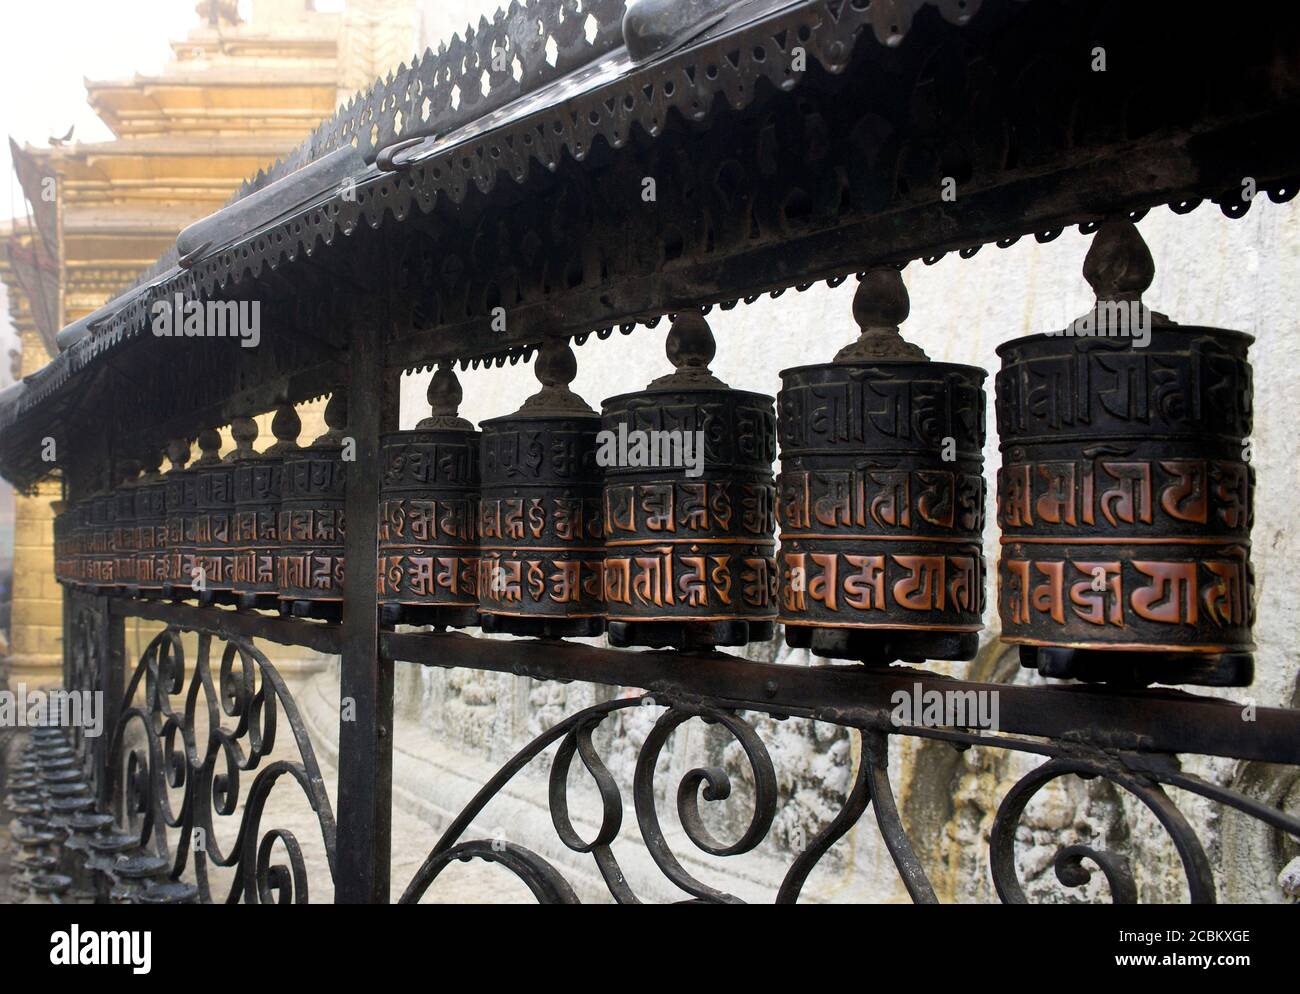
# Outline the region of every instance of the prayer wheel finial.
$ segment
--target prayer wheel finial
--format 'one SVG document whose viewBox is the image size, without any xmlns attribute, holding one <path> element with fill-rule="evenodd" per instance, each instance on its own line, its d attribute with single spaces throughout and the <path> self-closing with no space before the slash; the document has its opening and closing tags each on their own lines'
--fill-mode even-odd
<svg viewBox="0 0 1300 994">
<path fill-rule="evenodd" d="M 236 416 L 231 423 L 231 433 L 236 446 L 235 450 L 226 457 L 226 461 L 233 462 L 244 461 L 257 455 L 252 445 L 260 433 L 256 422 L 253 418 L 245 416 Z"/>
<path fill-rule="evenodd" d="M 458 415 L 459 406 L 463 399 L 463 390 L 451 364 L 441 364 L 433 373 L 426 392 L 426 397 L 432 415 L 421 420 L 416 426 L 419 430 L 446 429 L 473 430 L 472 423 Z"/>
<path fill-rule="evenodd" d="M 167 445 L 167 457 L 173 471 L 183 470 L 189 461 L 191 453 L 190 442 L 186 439 L 180 438 L 170 441 Z"/>
<path fill-rule="evenodd" d="M 302 429 L 302 422 L 293 404 L 282 403 L 277 406 L 271 425 L 272 433 L 277 441 L 265 450 L 264 455 L 281 455 L 285 452 L 297 448 L 297 441 Z"/>
<path fill-rule="evenodd" d="M 910 314 L 910 299 L 900 271 L 893 267 L 878 267 L 867 272 L 860 282 L 853 301 L 853 316 L 860 329 L 858 339 L 838 352 L 833 361 L 839 363 L 880 360 L 927 361 L 928 357 L 921 348 L 904 340 L 899 327 Z"/>
<path fill-rule="evenodd" d="M 665 354 L 674 367 L 674 372 L 655 380 L 648 387 L 652 389 L 682 387 L 726 388 L 725 384 L 712 373 L 709 366 L 716 353 L 716 342 L 711 328 L 703 315 L 694 310 L 677 315 L 673 321 L 665 343 Z"/>
<path fill-rule="evenodd" d="M 323 415 L 328 430 L 312 442 L 312 447 L 327 447 L 341 445 L 346 432 L 348 419 L 348 400 L 346 390 L 338 387 L 331 394 Z"/>
<path fill-rule="evenodd" d="M 159 478 L 159 473 L 163 460 L 163 451 L 155 444 L 151 444 L 146 447 L 143 457 L 140 461 L 145 479 L 154 480 Z"/>
<path fill-rule="evenodd" d="M 197 439 L 197 443 L 201 453 L 200 459 L 196 461 L 195 466 L 209 466 L 220 462 L 219 452 L 222 444 L 220 434 L 216 429 L 208 428 L 200 432 Z"/>
<path fill-rule="evenodd" d="M 1104 222 L 1097 230 L 1084 260 L 1083 275 L 1094 291 L 1098 301 L 1140 300 L 1153 281 L 1155 272 L 1153 257 L 1135 224 L 1127 220 Z"/>
<path fill-rule="evenodd" d="M 532 415 L 545 413 L 566 414 L 578 413 L 595 414 L 592 408 L 577 394 L 573 392 L 569 385 L 575 379 L 577 370 L 576 358 L 567 339 L 554 338 L 543 341 L 534 364 L 534 372 L 543 389 L 528 398 L 518 412 Z"/>
</svg>

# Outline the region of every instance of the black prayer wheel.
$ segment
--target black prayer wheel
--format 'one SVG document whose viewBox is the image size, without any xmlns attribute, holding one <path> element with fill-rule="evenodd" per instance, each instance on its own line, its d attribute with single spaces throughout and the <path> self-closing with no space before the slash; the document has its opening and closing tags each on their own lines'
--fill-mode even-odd
<svg viewBox="0 0 1300 994">
<path fill-rule="evenodd" d="M 716 351 L 712 332 L 701 314 L 689 311 L 675 318 L 667 338 L 667 354 L 676 371 L 653 381 L 644 391 L 608 398 L 603 405 L 598 461 L 606 473 L 603 492 L 606 551 L 604 588 L 610 643 L 616 646 L 699 648 L 741 645 L 774 637 L 777 584 L 774 531 L 775 490 L 772 468 L 776 453 L 776 416 L 772 396 L 731 389 L 707 368 Z"/>
<path fill-rule="evenodd" d="M 276 572 L 279 549 L 278 524 L 281 507 L 284 459 L 298 448 L 296 440 L 301 429 L 301 422 L 292 404 L 278 405 L 271 426 L 276 442 L 259 454 L 251 448 L 258 433 L 256 422 L 250 418 L 235 418 L 231 430 L 238 446 L 229 458 L 235 463 L 233 533 L 234 570 L 233 589 L 240 608 L 278 608 L 280 602 Z"/>
<path fill-rule="evenodd" d="M 479 508 L 480 557 L 478 591 L 483 630 L 538 637 L 597 636 L 605 629 L 601 591 L 604 550 L 601 539 L 601 474 L 596 462 L 596 439 L 601 419 L 568 385 L 576 374 L 576 361 L 567 341 L 549 340 L 541 347 L 534 369 L 543 389 L 527 399 L 516 413 L 482 422 L 481 493 Z"/>
<path fill-rule="evenodd" d="M 1105 223 L 1095 236 L 1083 269 L 1099 301 L 1093 310 L 1060 332 L 1028 336 L 1000 346 L 1003 367 L 997 378 L 997 416 L 1004 462 L 998 478 L 998 519 L 1002 534 L 999 605 L 1004 640 L 1020 645 L 1022 663 L 1047 675 L 1130 683 L 1247 685 L 1253 677 L 1253 579 L 1249 555 L 1254 483 L 1247 440 L 1252 424 L 1251 336 L 1232 330 L 1178 325 L 1140 303 L 1155 273 L 1150 253 L 1131 222 Z"/>
<path fill-rule="evenodd" d="M 206 429 L 198 435 L 198 444 L 202 454 L 194 465 L 196 481 L 196 509 L 194 533 L 195 554 L 192 569 L 193 583 L 201 603 L 232 603 L 234 599 L 232 583 L 233 571 L 233 556 L 231 544 L 231 522 L 234 504 L 233 474 L 234 466 L 220 457 L 221 437 L 215 429 Z"/>
<path fill-rule="evenodd" d="M 57 583 L 70 585 L 75 584 L 77 568 L 76 562 L 75 505 L 64 501 L 53 501 L 50 506 L 54 512 L 53 525 L 54 555 L 55 578 Z"/>
<path fill-rule="evenodd" d="M 323 414 L 328 430 L 307 447 L 287 451 L 284 456 L 276 565 L 278 593 L 282 613 L 333 621 L 341 620 L 345 569 L 344 549 L 345 535 L 346 461 L 351 459 L 352 440 L 346 436 L 347 400 L 345 391 L 334 391 Z"/>
<path fill-rule="evenodd" d="M 115 490 L 112 514 L 113 588 L 116 592 L 133 597 L 138 591 L 136 579 L 136 511 L 135 502 L 139 481 L 140 462 L 128 458 L 120 463 L 122 478 Z"/>
<path fill-rule="evenodd" d="M 964 660 L 976 655 L 984 597 L 982 452 L 985 439 L 984 369 L 930 360 L 920 348 L 903 340 L 898 329 L 911 308 L 899 270 L 884 267 L 865 274 L 852 306 L 861 334 L 830 363 L 782 370 L 779 426 L 782 470 L 777 482 L 781 546 L 781 617 L 789 646 L 810 649 L 815 655 L 881 664 L 897 661 Z"/>
<path fill-rule="evenodd" d="M 72 584 L 77 590 L 85 590 L 90 588 L 91 566 L 90 550 L 92 539 L 92 515 L 93 501 L 88 498 L 71 501 L 67 514 L 71 517 L 67 526 L 70 533 L 69 549 L 70 553 L 68 569 Z"/>
<path fill-rule="evenodd" d="M 169 443 L 167 453 L 171 467 L 164 477 L 164 514 L 166 566 L 162 592 L 164 597 L 183 600 L 193 593 L 193 567 L 196 553 L 197 499 L 197 468 L 186 468 L 190 455 L 190 445 L 186 439 L 177 439 Z"/>
<path fill-rule="evenodd" d="M 412 430 L 388 433 L 381 438 L 381 496 L 379 532 L 378 599 L 383 623 L 454 627 L 478 626 L 478 524 L 480 433 L 456 412 L 464 394 L 451 366 L 437 368 L 426 392 L 432 413 Z"/>
<path fill-rule="evenodd" d="M 135 537 L 135 587 L 140 596 L 150 598 L 161 596 L 167 578 L 168 558 L 166 544 L 165 480 L 160 472 L 162 453 L 151 447 L 142 461 L 143 474 L 134 487 Z"/>
<path fill-rule="evenodd" d="M 85 556 L 87 567 L 87 587 L 92 593 L 106 594 L 112 592 L 115 574 L 115 561 L 114 524 L 117 499 L 112 488 L 95 494 L 89 500 L 87 542 Z"/>
</svg>

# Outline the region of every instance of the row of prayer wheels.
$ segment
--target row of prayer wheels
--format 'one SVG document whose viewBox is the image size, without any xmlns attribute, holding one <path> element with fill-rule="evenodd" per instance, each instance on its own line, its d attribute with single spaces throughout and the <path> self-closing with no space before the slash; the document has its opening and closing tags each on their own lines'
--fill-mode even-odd
<svg viewBox="0 0 1300 994">
<path fill-rule="evenodd" d="M 462 627 L 534 637 L 608 636 L 614 646 L 702 648 L 769 640 L 782 623 L 788 643 L 824 657 L 876 662 L 972 659 L 977 649 L 985 598 L 984 517 L 985 371 L 930 359 L 898 331 L 910 308 L 900 273 L 889 267 L 865 274 L 853 303 L 860 336 L 827 363 L 784 370 L 779 397 L 732 389 L 712 374 L 713 336 L 699 313 L 679 314 L 667 337 L 672 371 L 638 392 L 609 398 L 599 414 L 569 388 L 577 368 L 567 343 L 548 341 L 534 365 L 542 388 L 512 414 L 474 426 L 457 414 L 462 390 L 449 365 L 438 368 L 429 386 L 430 417 L 382 438 L 378 602 L 383 623 Z M 1022 662 L 1048 675 L 1102 680 L 1243 685 L 1252 679 L 1253 578 L 1249 560 L 1253 489 L 1249 336 L 1235 331 L 1178 325 L 1140 303 L 1155 269 L 1133 224 L 1101 225 L 1084 266 L 1098 305 L 1068 329 L 1007 342 L 995 388 L 1002 463 L 997 476 L 998 603 L 1003 639 L 1019 645 Z M 188 443 L 170 445 L 171 471 L 129 465 L 118 487 L 75 504 L 55 521 L 59 580 L 101 592 L 230 603 L 330 619 L 340 617 L 343 573 L 346 402 L 337 393 L 326 410 L 327 434 L 301 448 L 294 409 L 283 405 L 272 420 L 276 443 L 258 454 L 251 418 L 232 424 L 236 449 L 222 460 L 216 431 L 200 434 L 201 459 L 187 467 Z"/>
</svg>

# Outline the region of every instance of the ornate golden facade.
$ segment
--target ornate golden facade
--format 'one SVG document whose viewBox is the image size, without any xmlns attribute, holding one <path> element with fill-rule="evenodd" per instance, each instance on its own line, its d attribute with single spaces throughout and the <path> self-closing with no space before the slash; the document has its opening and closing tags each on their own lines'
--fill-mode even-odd
<svg viewBox="0 0 1300 994">
<path fill-rule="evenodd" d="M 344 12 L 317 12 L 304 0 L 255 0 L 249 21 L 240 20 L 236 3 L 207 0 L 196 5 L 202 24 L 172 44 L 172 60 L 156 75 L 87 82 L 88 103 L 116 136 L 111 142 L 79 143 L 51 139 L 48 148 L 11 144 L 15 169 L 31 217 L 0 224 L 0 275 L 9 290 L 10 317 L 22 345 L 13 372 L 26 376 L 50 361 L 56 330 L 94 310 L 123 289 L 158 258 L 185 225 L 218 209 L 244 180 L 294 147 L 351 92 L 368 86 L 380 69 L 409 59 L 415 44 L 415 7 L 411 0 L 351 0 Z M 52 574 L 52 500 L 59 498 L 59 484 L 47 482 L 34 494 L 15 498 L 13 603 L 9 674 L 41 682 L 56 675 L 60 658 L 61 596 Z"/>
</svg>

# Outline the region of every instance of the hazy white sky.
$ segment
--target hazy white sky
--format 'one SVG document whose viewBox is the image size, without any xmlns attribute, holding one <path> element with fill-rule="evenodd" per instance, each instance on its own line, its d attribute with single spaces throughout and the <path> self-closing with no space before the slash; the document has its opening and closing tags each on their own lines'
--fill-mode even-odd
<svg viewBox="0 0 1300 994">
<path fill-rule="evenodd" d="M 32 2 L 8 0 L 0 5 L 0 151 L 0 217 L 11 217 L 25 212 L 10 165 L 7 136 L 42 146 L 50 135 L 62 135 L 75 122 L 77 139 L 95 141 L 113 137 L 87 106 L 84 79 L 108 79 L 158 71 L 170 56 L 169 40 L 181 37 L 199 22 L 193 0 L 39 0 Z"/>
<path fill-rule="evenodd" d="M 107 141 L 113 136 L 87 106 L 84 80 L 121 78 L 158 72 L 171 56 L 169 41 L 181 38 L 199 23 L 195 0 L 0 0 L 0 219 L 22 215 L 25 210 L 10 166 L 7 136 L 42 146 L 51 135 L 61 136 L 75 123 L 77 141 Z M 426 31 L 434 43 L 506 5 L 509 0 L 420 0 Z M 317 9 L 340 10 L 347 0 L 316 0 Z M 257 0 L 238 0 L 242 15 L 248 18 Z"/>
</svg>

